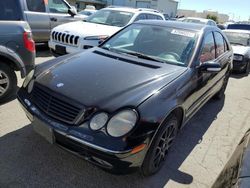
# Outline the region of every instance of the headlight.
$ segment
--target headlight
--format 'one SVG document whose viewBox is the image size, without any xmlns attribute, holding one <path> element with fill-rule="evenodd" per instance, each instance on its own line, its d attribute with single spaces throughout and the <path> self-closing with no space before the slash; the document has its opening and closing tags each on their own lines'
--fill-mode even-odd
<svg viewBox="0 0 250 188">
<path fill-rule="evenodd" d="M 34 75 L 34 70 L 31 70 L 30 72 L 26 77 L 23 83 L 23 86 L 25 89 L 33 77 Z"/>
<path fill-rule="evenodd" d="M 109 37 L 106 35 L 102 35 L 100 36 L 93 36 L 85 37 L 84 40 L 104 40 Z"/>
<path fill-rule="evenodd" d="M 115 137 L 119 137 L 124 135 L 131 131 L 135 125 L 137 121 L 138 115 L 136 111 L 132 110 L 123 110 L 112 117 L 109 121 L 107 127 L 107 131 L 109 135 Z"/>
<path fill-rule="evenodd" d="M 237 61 L 242 61 L 243 60 L 243 56 L 241 55 L 235 55 L 235 53 L 233 59 Z"/>
<path fill-rule="evenodd" d="M 99 113 L 94 116 L 90 121 L 90 128 L 93 130 L 98 130 L 102 128 L 107 123 L 108 119 L 108 114 L 103 112 L 101 113 Z"/>
</svg>

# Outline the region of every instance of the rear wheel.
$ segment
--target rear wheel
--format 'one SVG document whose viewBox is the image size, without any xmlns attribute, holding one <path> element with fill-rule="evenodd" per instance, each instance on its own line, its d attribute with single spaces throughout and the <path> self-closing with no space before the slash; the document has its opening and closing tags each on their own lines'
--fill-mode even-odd
<svg viewBox="0 0 250 188">
<path fill-rule="evenodd" d="M 0 100 L 2 100 L 12 95 L 14 92 L 17 85 L 17 78 L 15 73 L 13 69 L 7 65 L 0 62 Z"/>
<path fill-rule="evenodd" d="M 178 130 L 178 120 L 176 116 L 171 114 L 165 123 L 159 130 L 154 139 L 149 149 L 145 158 L 142 166 L 141 169 L 143 175 L 146 176 L 152 175 L 159 171 L 163 165 L 166 158 L 168 154 L 169 150 L 172 145 L 173 141 L 175 138 L 177 134 Z"/>
</svg>

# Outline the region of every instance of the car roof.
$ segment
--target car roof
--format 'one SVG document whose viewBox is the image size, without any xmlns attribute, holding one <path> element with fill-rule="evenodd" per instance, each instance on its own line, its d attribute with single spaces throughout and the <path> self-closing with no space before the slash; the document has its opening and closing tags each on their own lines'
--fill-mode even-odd
<svg viewBox="0 0 250 188">
<path fill-rule="evenodd" d="M 205 22 L 210 21 L 214 21 L 210 19 L 201 18 L 193 17 L 186 17 L 182 19 L 188 19 L 199 20 Z"/>
<path fill-rule="evenodd" d="M 194 23 L 190 23 L 175 21 L 171 21 L 155 20 L 142 20 L 135 22 L 135 23 L 151 25 L 161 26 L 177 28 L 178 29 L 183 29 L 187 30 L 200 31 L 207 28 L 212 28 L 216 29 L 216 27 L 207 25 L 198 24 Z"/>
<path fill-rule="evenodd" d="M 250 34 L 250 30 L 246 30 L 234 29 L 226 29 L 222 32 L 230 32 L 239 33 L 243 33 Z"/>
<path fill-rule="evenodd" d="M 133 13 L 140 12 L 148 12 L 156 14 L 161 14 L 160 12 L 154 9 L 142 8 L 134 8 L 130 7 L 116 6 L 110 6 L 103 9 L 117 10 L 129 12 Z"/>
</svg>

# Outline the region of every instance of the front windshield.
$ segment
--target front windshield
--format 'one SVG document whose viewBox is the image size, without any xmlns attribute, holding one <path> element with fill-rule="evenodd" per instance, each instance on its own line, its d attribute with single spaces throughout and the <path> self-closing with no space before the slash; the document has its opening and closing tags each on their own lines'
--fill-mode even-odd
<svg viewBox="0 0 250 188">
<path fill-rule="evenodd" d="M 250 46 L 249 41 L 250 43 L 250 34 L 245 33 L 231 32 L 225 32 L 226 35 L 230 43 L 233 44 L 246 46 Z"/>
<path fill-rule="evenodd" d="M 101 47 L 114 52 L 137 56 L 139 58 L 145 58 L 146 55 L 148 60 L 150 57 L 152 61 L 153 60 L 163 63 L 175 64 L 179 65 L 186 66 L 193 52 L 197 36 L 195 32 L 193 31 L 186 30 L 160 26 L 156 26 L 140 24 L 133 24 L 120 32 L 104 43 Z"/>
<path fill-rule="evenodd" d="M 121 11 L 113 10 L 109 10 L 105 9 L 107 10 L 101 10 L 92 15 L 85 20 L 88 22 L 107 25 L 113 26 L 122 27 L 126 26 L 131 19 L 134 14 L 130 12 Z"/>
</svg>

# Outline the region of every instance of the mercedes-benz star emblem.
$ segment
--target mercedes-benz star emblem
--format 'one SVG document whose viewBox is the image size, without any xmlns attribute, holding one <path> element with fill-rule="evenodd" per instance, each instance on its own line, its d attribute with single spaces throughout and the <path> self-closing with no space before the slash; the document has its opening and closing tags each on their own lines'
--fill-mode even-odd
<svg viewBox="0 0 250 188">
<path fill-rule="evenodd" d="M 63 87 L 64 85 L 64 83 L 59 83 L 55 86 L 57 86 L 57 88 Z"/>
</svg>

